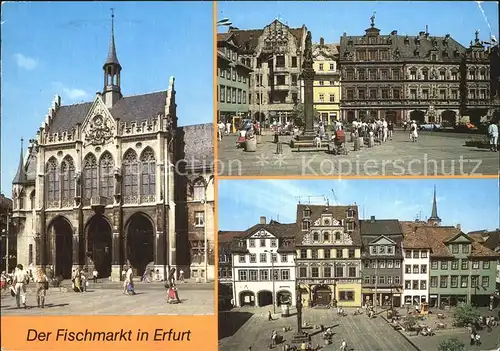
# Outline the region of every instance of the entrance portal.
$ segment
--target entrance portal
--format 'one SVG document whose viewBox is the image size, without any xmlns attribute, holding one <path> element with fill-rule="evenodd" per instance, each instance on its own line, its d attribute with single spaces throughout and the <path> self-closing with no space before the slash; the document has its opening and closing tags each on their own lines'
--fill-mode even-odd
<svg viewBox="0 0 500 351">
<path fill-rule="evenodd" d="M 455 126 L 456 122 L 456 112 L 451 110 L 447 110 L 443 112 L 442 112 L 441 116 L 442 124 L 447 127 L 451 127 Z"/>
<path fill-rule="evenodd" d="M 258 293 L 258 305 L 259 307 L 273 304 L 273 296 L 271 292 L 269 291 L 264 290 L 259 292 Z"/>
<path fill-rule="evenodd" d="M 241 307 L 246 306 L 255 306 L 255 294 L 251 291 L 244 291 L 240 292 L 240 305 Z"/>
<path fill-rule="evenodd" d="M 106 218 L 101 215 L 94 215 L 88 222 L 86 230 L 87 238 L 87 255 L 93 262 L 94 266 L 98 273 L 98 278 L 105 278 L 111 276 L 111 259 L 112 237 L 112 232 L 111 227 Z"/>
<path fill-rule="evenodd" d="M 277 294 L 277 306 L 281 306 L 283 304 L 288 305 L 286 304 L 291 305 L 292 303 L 292 296 L 291 292 L 284 290 L 282 291 L 278 291 Z"/>
<path fill-rule="evenodd" d="M 137 275 L 142 276 L 146 270 L 147 265 L 154 262 L 154 232 L 152 223 L 143 213 L 137 213 L 132 215 L 127 224 L 127 257 L 130 263 L 137 271 Z"/>
<path fill-rule="evenodd" d="M 65 279 L 71 279 L 73 256 L 72 258 L 73 250 L 72 244 L 73 234 L 73 230 L 68 220 L 63 217 L 56 217 L 49 226 L 49 231 L 54 237 L 53 243 L 55 244 L 55 258 L 53 262 L 54 266 L 54 274 L 57 276 L 61 275 Z"/>
<path fill-rule="evenodd" d="M 420 110 L 415 110 L 410 113 L 410 119 L 417 122 L 418 123 L 422 124 L 425 123 L 425 112 Z"/>
<path fill-rule="evenodd" d="M 329 287 L 325 285 L 321 285 L 316 288 L 314 293 L 315 297 L 314 301 L 316 305 L 321 305 L 325 306 L 330 304 L 331 298 L 331 292 Z"/>
</svg>

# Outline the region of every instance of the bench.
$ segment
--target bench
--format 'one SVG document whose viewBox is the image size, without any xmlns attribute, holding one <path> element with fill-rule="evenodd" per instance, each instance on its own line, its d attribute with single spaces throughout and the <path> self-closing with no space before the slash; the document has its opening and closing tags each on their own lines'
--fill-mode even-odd
<svg viewBox="0 0 500 351">
<path fill-rule="evenodd" d="M 328 151 L 329 147 L 326 143 L 326 145 L 321 147 L 317 147 L 314 143 L 314 142 L 309 141 L 299 142 L 301 141 L 297 141 L 293 143 L 294 152 L 309 151 Z"/>
</svg>

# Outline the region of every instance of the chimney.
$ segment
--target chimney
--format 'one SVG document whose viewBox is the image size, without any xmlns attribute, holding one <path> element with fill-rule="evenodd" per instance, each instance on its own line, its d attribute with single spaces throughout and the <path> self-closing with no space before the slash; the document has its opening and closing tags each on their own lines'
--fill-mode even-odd
<svg viewBox="0 0 500 351">
<path fill-rule="evenodd" d="M 394 35 L 392 36 L 397 35 L 397 30 L 393 30 L 391 33 L 391 35 Z"/>
<path fill-rule="evenodd" d="M 456 224 L 456 228 L 459 230 L 461 230 L 461 224 Z"/>
<path fill-rule="evenodd" d="M 371 216 L 370 220 L 372 224 L 373 223 L 375 222 L 375 216 Z"/>
<path fill-rule="evenodd" d="M 322 36 L 320 39 L 320 45 L 323 46 L 324 46 L 324 39 Z"/>
<path fill-rule="evenodd" d="M 425 28 L 425 34 L 427 38 L 429 34 L 428 29 L 428 25 L 426 25 Z"/>
<path fill-rule="evenodd" d="M 261 216 L 260 219 L 260 224 L 264 224 L 265 226 L 266 222 L 266 217 L 265 216 Z"/>
</svg>

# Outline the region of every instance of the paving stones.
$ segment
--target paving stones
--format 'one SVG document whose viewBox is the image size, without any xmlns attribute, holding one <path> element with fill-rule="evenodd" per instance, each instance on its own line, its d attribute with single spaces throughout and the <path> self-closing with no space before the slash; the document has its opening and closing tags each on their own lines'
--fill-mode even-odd
<svg viewBox="0 0 500 351">
<path fill-rule="evenodd" d="M 1 316 L 12 315 L 214 315 L 214 290 L 186 290 L 178 289 L 182 304 L 166 304 L 166 290 L 137 290 L 138 295 L 132 296 L 123 295 L 119 289 L 102 289 L 90 290 L 86 293 L 60 292 L 51 288 L 47 292 L 46 306 L 43 310 L 36 307 L 36 296 L 32 294 L 27 294 L 27 303 L 30 308 L 26 309 L 15 309 L 15 299 L 9 296 L 2 297 L 1 304 Z"/>
<path fill-rule="evenodd" d="M 395 132 L 393 140 L 371 148 L 364 148 L 360 151 L 353 152 L 353 143 L 348 143 L 349 154 L 345 156 L 336 156 L 328 154 L 323 151 L 293 152 L 288 144 L 292 137 L 280 137 L 280 142 L 284 142 L 282 154 L 276 154 L 276 144 L 273 144 L 273 135 L 264 135 L 261 142 L 257 147 L 257 152 L 246 152 L 235 147 L 236 135 L 226 135 L 218 145 L 218 170 L 220 175 L 229 176 L 252 176 L 263 175 L 267 176 L 288 175 L 377 176 L 405 175 L 409 176 L 460 175 L 466 176 L 486 174 L 498 175 L 498 154 L 485 149 L 464 146 L 466 140 L 472 138 L 479 139 L 483 136 L 443 132 L 421 132 L 418 142 L 411 142 L 408 137 L 408 133 L 401 130 Z"/>
</svg>

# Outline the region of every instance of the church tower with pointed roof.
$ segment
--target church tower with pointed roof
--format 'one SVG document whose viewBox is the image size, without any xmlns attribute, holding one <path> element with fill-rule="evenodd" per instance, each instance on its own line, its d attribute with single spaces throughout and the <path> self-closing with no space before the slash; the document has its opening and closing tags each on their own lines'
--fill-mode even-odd
<svg viewBox="0 0 500 351">
<path fill-rule="evenodd" d="M 441 224 L 441 220 L 438 215 L 437 208 L 436 188 L 435 186 L 434 188 L 434 192 L 432 210 L 431 215 L 428 220 L 428 223 L 429 225 L 438 226 Z"/>
<path fill-rule="evenodd" d="M 114 13 L 112 12 L 112 21 L 111 35 L 108 55 L 103 67 L 104 73 L 104 78 L 103 99 L 107 107 L 110 108 L 114 106 L 116 102 L 122 98 L 120 83 L 120 78 L 121 66 L 117 58 L 114 35 Z"/>
</svg>

